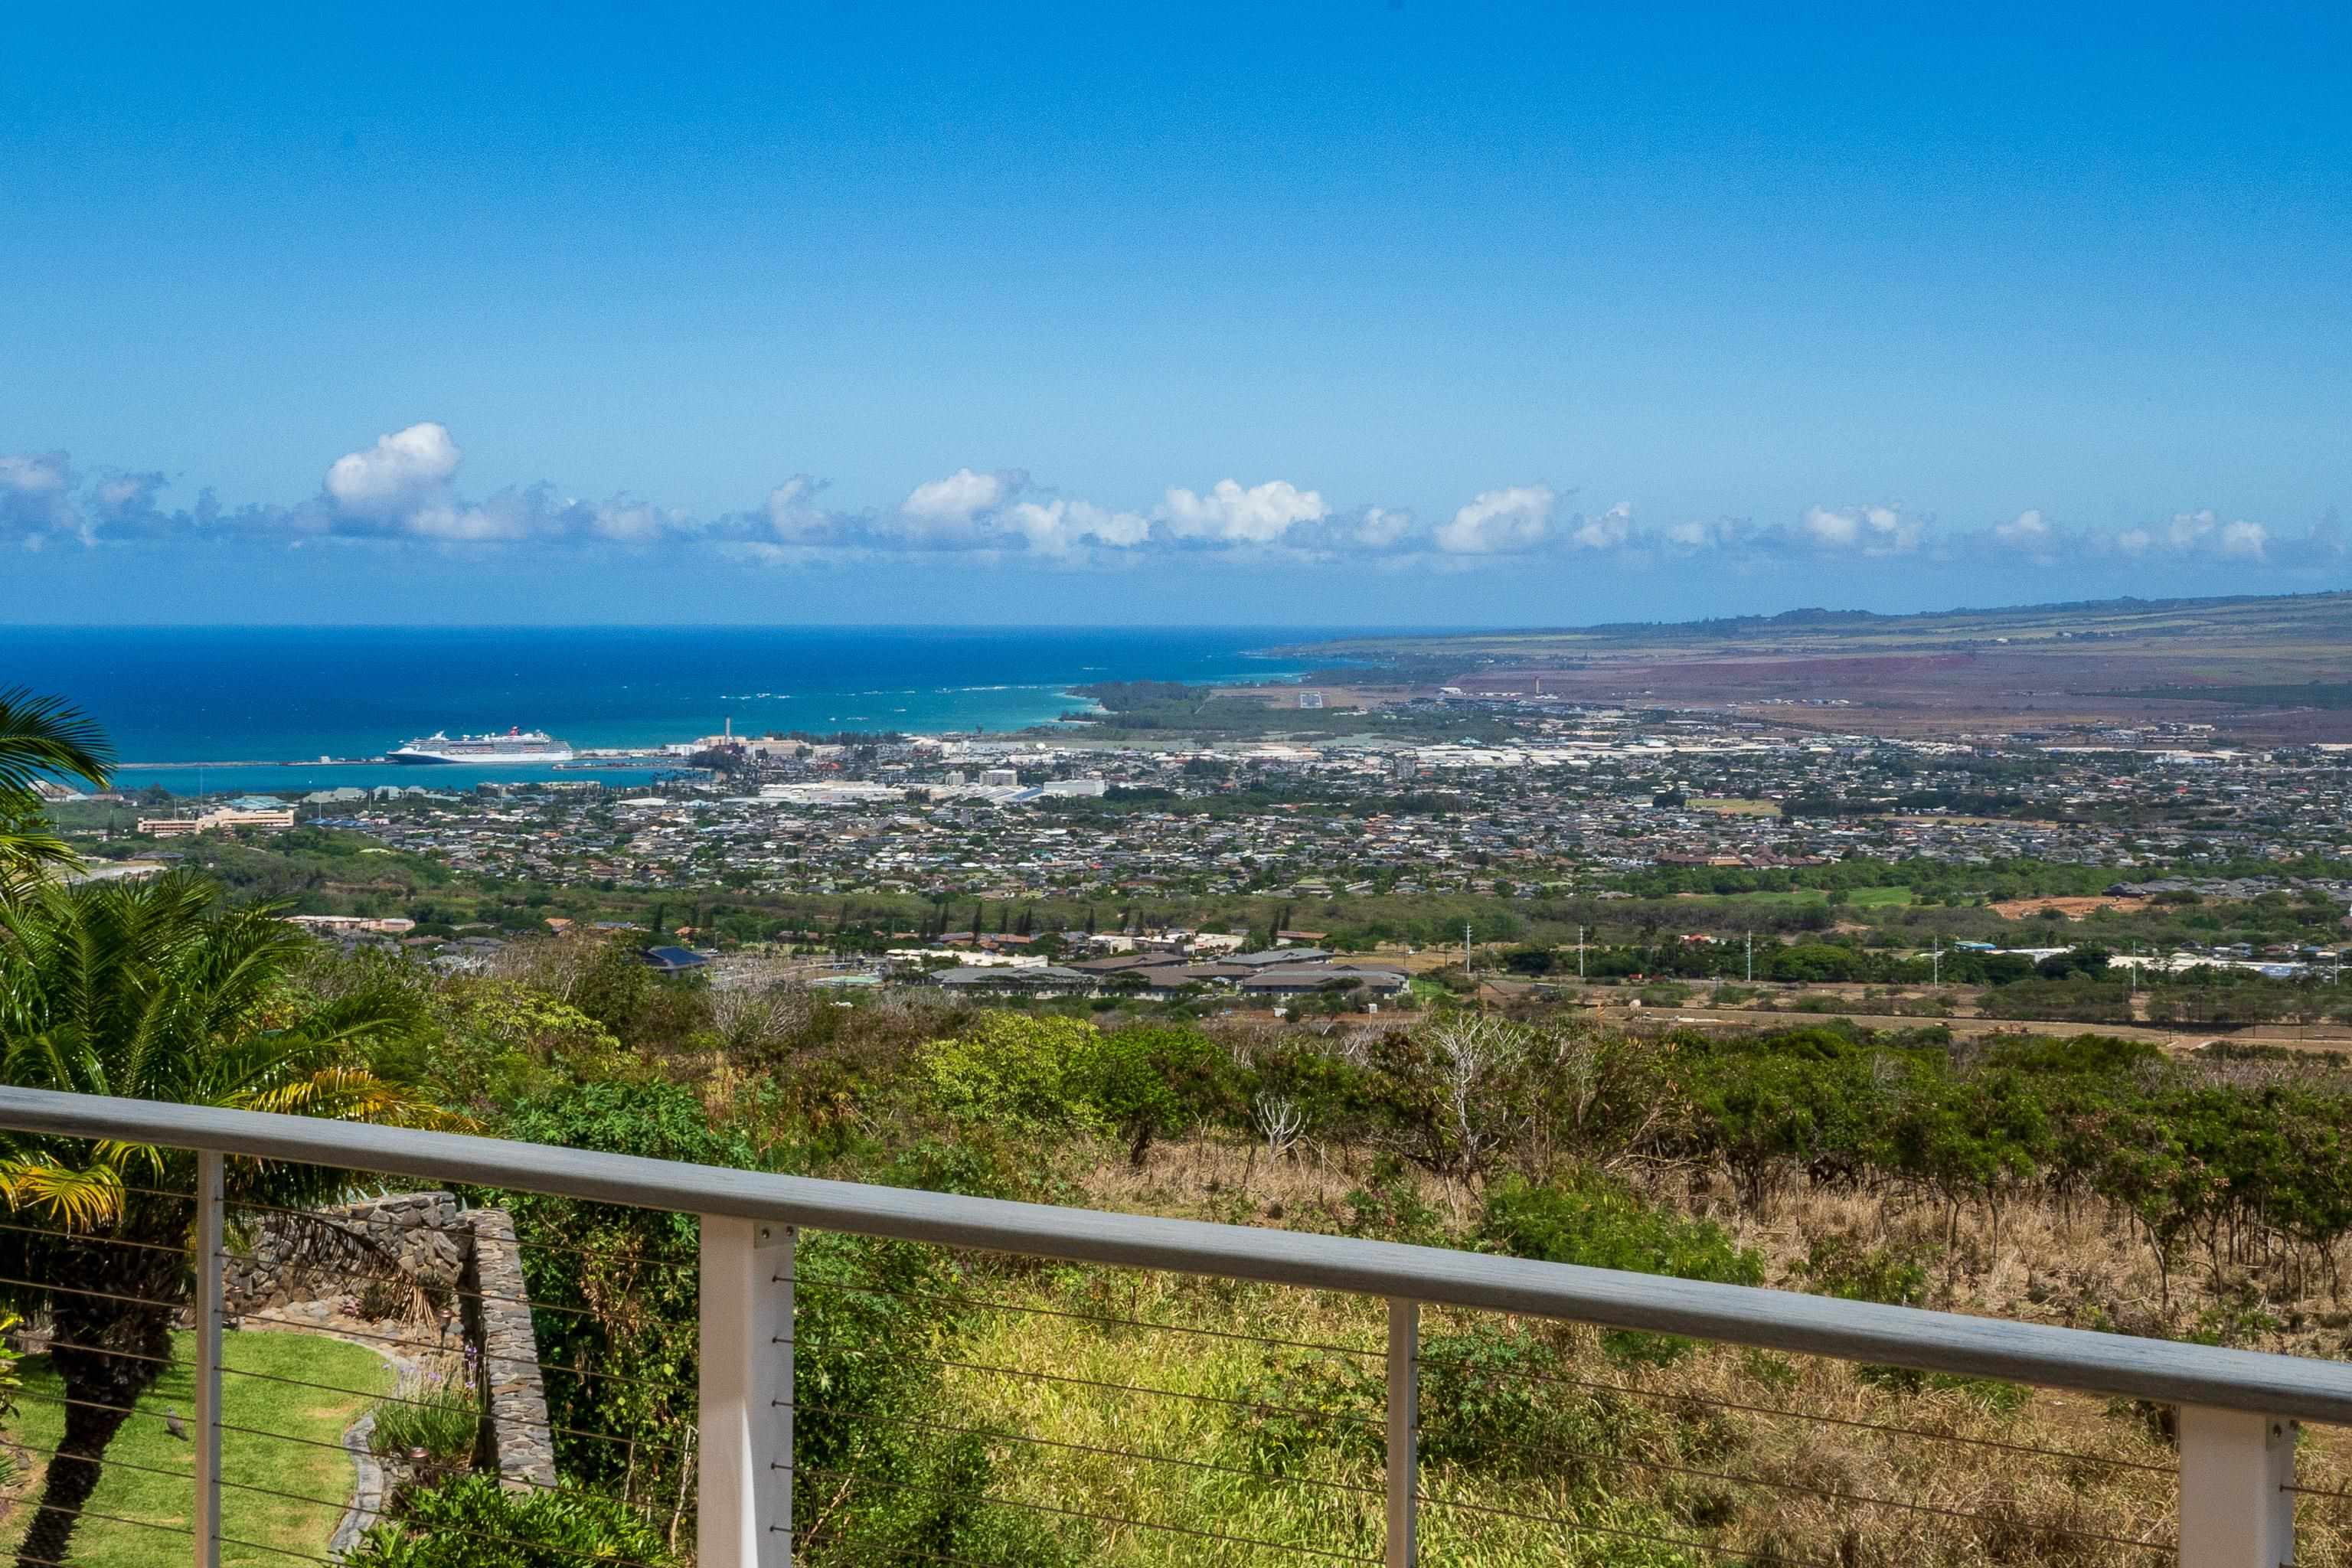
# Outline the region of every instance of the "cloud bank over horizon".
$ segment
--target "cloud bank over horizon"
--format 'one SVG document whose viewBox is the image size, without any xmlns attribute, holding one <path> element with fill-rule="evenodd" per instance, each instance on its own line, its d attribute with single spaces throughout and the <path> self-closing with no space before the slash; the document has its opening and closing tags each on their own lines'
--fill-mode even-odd
<svg viewBox="0 0 2352 1568">
<path fill-rule="evenodd" d="M 2208 563 L 2244 572 L 2328 568 L 2352 554 L 2332 521 L 2294 530 L 2200 505 L 2116 529 L 2074 525 L 2031 506 L 2005 518 L 1951 522 L 1896 501 L 1820 500 L 1784 522 L 1740 517 L 1645 517 L 1626 501 L 1580 508 L 1574 490 L 1531 479 L 1495 484 L 1438 518 L 1370 499 L 1340 503 L 1291 477 L 1167 485 L 1156 500 L 1126 505 L 1064 493 L 1022 468 L 966 467 L 914 484 L 896 504 L 854 509 L 827 504 L 828 481 L 808 473 L 791 474 L 743 509 L 702 514 L 625 494 L 587 500 L 544 480 L 469 497 L 459 486 L 466 453 L 446 425 L 422 420 L 331 459 L 314 494 L 293 505 L 226 504 L 207 488 L 186 505 L 165 505 L 173 479 L 161 471 L 79 466 L 63 450 L 0 455 L 0 546 L 22 551 L 137 549 L 180 543 L 288 550 L 331 544 L 480 555 L 553 549 L 613 555 L 650 554 L 787 569 L 951 560 L 1074 571 L 1116 570 L 1150 560 L 1258 568 L 1275 565 L 1478 573 L 1580 560 L 1677 567 L 1914 563 L 1922 571 L 1954 563 Z"/>
</svg>

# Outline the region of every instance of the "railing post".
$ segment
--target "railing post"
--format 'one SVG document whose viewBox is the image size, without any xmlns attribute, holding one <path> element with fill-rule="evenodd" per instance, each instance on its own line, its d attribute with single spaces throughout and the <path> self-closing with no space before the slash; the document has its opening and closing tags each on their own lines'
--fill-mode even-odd
<svg viewBox="0 0 2352 1568">
<path fill-rule="evenodd" d="M 222 1351 L 224 1318 L 225 1188 L 223 1154 L 205 1151 L 197 1152 L 194 1192 L 195 1226 L 194 1239 L 195 1285 L 194 1309 L 194 1356 L 193 1404 L 194 1499 L 192 1521 L 196 1568 L 219 1568 L 220 1550 Z"/>
<path fill-rule="evenodd" d="M 1387 1358 L 1385 1526 L 1385 1568 L 1413 1568 L 1418 1561 L 1418 1485 L 1417 1464 L 1418 1394 L 1418 1301 L 1393 1298 L 1389 1303 Z"/>
<path fill-rule="evenodd" d="M 706 1214 L 700 1219 L 699 1277 L 698 1568 L 788 1568 L 792 1540 L 793 1231 L 789 1226 Z"/>
<path fill-rule="evenodd" d="M 2180 1568 L 2278 1568 L 2294 1561 L 2294 1521 L 2293 1485 L 2297 1423 L 2257 1414 L 2200 1406 L 2180 1406 L 2177 1412 L 2179 1469 L 2179 1532 Z"/>
</svg>

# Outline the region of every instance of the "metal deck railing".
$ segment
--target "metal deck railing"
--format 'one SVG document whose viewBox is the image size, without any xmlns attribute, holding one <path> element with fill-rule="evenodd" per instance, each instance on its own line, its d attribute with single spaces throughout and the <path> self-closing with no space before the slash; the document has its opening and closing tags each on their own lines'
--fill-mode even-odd
<svg viewBox="0 0 2352 1568">
<path fill-rule="evenodd" d="M 861 1468 L 854 1442 L 810 1458 L 793 1440 L 845 1414 L 794 1377 L 803 1320 L 825 1301 L 909 1304 L 974 1325 L 960 1336 L 875 1345 L 874 1354 L 924 1363 L 944 1396 L 917 1412 L 884 1416 L 1009 1459 L 961 1500 L 1032 1519 L 1069 1550 L 1136 1561 L 1536 1562 L 1619 1544 L 1696 1561 L 1835 1564 L 1853 1560 L 1855 1519 L 1922 1561 L 2179 1562 L 2200 1568 L 2273 1568 L 2295 1560 L 2297 1521 L 2344 1502 L 2336 1488 L 2297 1481 L 2298 1424 L 2352 1426 L 2352 1365 L 1384 1242 L 1057 1207 L 677 1163 L 464 1136 L 0 1088 L 0 1131 L 194 1151 L 194 1190 L 152 1194 L 193 1205 L 192 1500 L 183 1527 L 202 1563 L 220 1562 L 223 1491 L 270 1494 L 266 1478 L 223 1473 L 224 1380 L 254 1374 L 224 1365 L 224 1267 L 260 1209 L 227 1196 L 225 1161 L 263 1160 L 695 1215 L 697 1242 L 644 1266 L 690 1276 L 698 1315 L 698 1381 L 668 1384 L 531 1354 L 532 1375 L 614 1384 L 694 1413 L 667 1460 L 630 1450 L 629 1466 L 671 1463 L 698 1568 L 770 1568 L 838 1542 L 845 1499 L 966 1485 L 950 1479 Z M 1948 1408 L 1907 1423 L 1802 1371 L 1816 1361 L 2102 1395 L 2170 1413 L 2162 1436 L 2121 1447 L 1961 1419 Z M 1708 1342 L 1763 1354 L 1770 1376 L 1709 1381 L 1634 1357 L 1615 1363 L 1492 1358 L 1528 1320 Z M 796 1268 L 810 1232 L 882 1239 L 929 1260 L 914 1277 Z M 2055 1505 L 2028 1518 L 2012 1497 L 1945 1484 L 1964 1457 L 2045 1469 Z M 1602 1439 L 1659 1420 L 1738 1424 L 1749 1447 Z M 1003 1323 L 1045 1323 L 1084 1351 L 1052 1365 L 1020 1365 Z M 385 1349 L 417 1359 L 460 1353 L 446 1332 L 376 1331 Z M 1665 1497 L 1692 1526 L 1574 1503 L 1618 1495 Z M 2334 1515 L 2308 1535 L 2306 1563 L 2341 1552 L 2347 1530 Z M 385 1505 L 276 1489 L 290 1504 L 390 1515 Z M 1746 1534 L 1709 1533 L 1705 1521 L 1752 1497 Z M 1200 1281 L 1218 1282 L 1213 1312 L 1167 1307 Z M 1380 1302 L 1385 1333 L 1364 1310 L 1318 1315 L 1318 1301 Z M 472 1305 L 578 1310 L 474 1290 Z M 877 1555 L 974 1562 L 905 1545 Z M 1476 1415 L 1478 1464 L 1458 1462 Z M 81 1244 L 160 1247 L 99 1233 Z M 15 1281 L 71 1295 L 73 1280 Z M 555 1422 L 557 1438 L 605 1436 Z"/>
</svg>

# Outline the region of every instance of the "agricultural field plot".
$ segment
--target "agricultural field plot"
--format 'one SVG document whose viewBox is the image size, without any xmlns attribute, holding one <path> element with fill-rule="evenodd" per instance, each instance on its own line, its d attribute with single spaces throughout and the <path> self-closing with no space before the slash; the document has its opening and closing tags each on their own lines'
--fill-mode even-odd
<svg viewBox="0 0 2352 1568">
<path fill-rule="evenodd" d="M 1692 798 L 1685 803 L 1689 809 L 1711 812 L 1720 815 L 1737 816 L 1777 817 L 1783 814 L 1779 802 L 1766 799 L 1720 798 Z"/>
</svg>

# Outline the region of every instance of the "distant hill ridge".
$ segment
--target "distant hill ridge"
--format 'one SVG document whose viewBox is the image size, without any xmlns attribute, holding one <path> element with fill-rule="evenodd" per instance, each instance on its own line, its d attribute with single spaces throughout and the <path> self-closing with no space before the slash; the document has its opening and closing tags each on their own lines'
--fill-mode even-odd
<svg viewBox="0 0 2352 1568">
<path fill-rule="evenodd" d="M 1612 622 L 1578 626 L 1527 627 L 1350 637 L 1275 651 L 1330 656 L 1421 654 L 1436 658 L 1478 651 L 1503 657 L 1527 657 L 1546 651 L 1595 653 L 1609 647 L 1750 643 L 1765 639 L 1794 640 L 1816 649 L 1849 638 L 1884 647 L 1898 638 L 1991 642 L 2011 634 L 2050 638 L 2233 637 L 2261 633 L 2352 636 L 2352 590 L 2293 595 L 2155 598 L 2128 597 L 2008 606 L 1967 607 L 1897 614 L 1808 607 L 1771 614 L 1706 618 L 1681 622 Z"/>
</svg>

